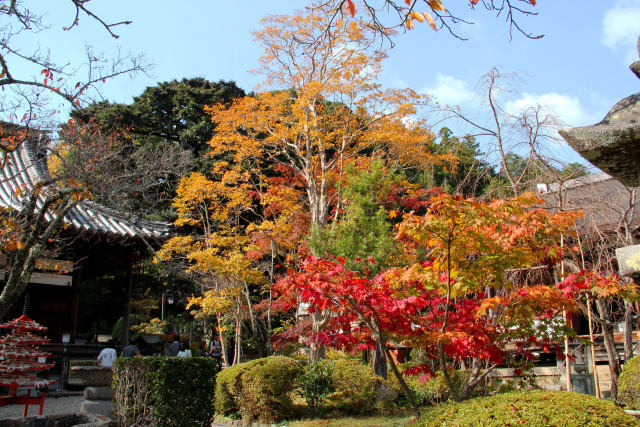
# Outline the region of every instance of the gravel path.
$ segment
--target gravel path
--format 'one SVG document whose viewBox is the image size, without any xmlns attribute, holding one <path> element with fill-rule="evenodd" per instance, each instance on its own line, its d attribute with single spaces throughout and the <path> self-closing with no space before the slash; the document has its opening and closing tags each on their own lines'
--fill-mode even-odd
<svg viewBox="0 0 640 427">
<path fill-rule="evenodd" d="M 43 415 L 56 414 L 61 414 L 80 413 L 80 406 L 83 399 L 82 393 L 77 395 L 58 397 L 46 397 L 44 402 Z M 7 406 L 0 407 L 0 418 L 22 417 L 24 405 L 9 405 Z M 38 414 L 39 405 L 29 405 L 27 416 L 32 416 Z"/>
</svg>

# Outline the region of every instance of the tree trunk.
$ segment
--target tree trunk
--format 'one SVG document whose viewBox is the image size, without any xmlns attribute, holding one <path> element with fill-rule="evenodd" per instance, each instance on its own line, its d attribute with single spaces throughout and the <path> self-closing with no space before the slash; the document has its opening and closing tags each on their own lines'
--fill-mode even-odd
<svg viewBox="0 0 640 427">
<path fill-rule="evenodd" d="M 238 294 L 236 301 L 237 306 L 236 313 L 235 337 L 234 344 L 234 356 L 232 364 L 239 364 L 241 359 L 241 331 L 242 327 L 241 312 L 241 298 Z"/>
<path fill-rule="evenodd" d="M 130 265 L 127 272 L 127 281 L 125 291 L 124 311 L 123 315 L 122 330 L 122 343 L 123 347 L 129 344 L 129 326 L 130 328 L 131 297 L 133 277 L 133 265 Z"/>
<path fill-rule="evenodd" d="M 633 357 L 633 304 L 629 301 L 625 300 L 625 312 L 624 335 L 624 342 L 625 362 Z"/>
<path fill-rule="evenodd" d="M 386 340 L 381 338 L 379 341 L 382 348 L 386 356 L 391 362 L 390 364 L 393 372 L 401 387 L 408 399 L 411 407 L 417 417 L 420 417 L 421 415 L 420 411 L 416 403 L 412 392 L 406 383 L 400 372 L 398 370 L 390 354 L 386 344 Z"/>
<path fill-rule="evenodd" d="M 328 218 L 328 190 L 327 179 L 321 178 L 319 183 L 312 176 L 311 171 L 307 171 L 307 192 L 311 217 L 311 226 L 322 230 L 326 226 Z M 312 335 L 322 332 L 325 328 L 330 318 L 330 313 L 326 310 L 322 310 L 316 307 L 316 311 L 312 314 Z M 310 344 L 309 358 L 309 362 L 314 362 L 325 358 L 326 354 L 326 346 L 323 344 L 318 344 L 312 340 Z M 322 254 L 313 254 L 317 256 Z"/>
<path fill-rule="evenodd" d="M 591 342 L 590 346 L 592 367 L 594 379 L 596 396 L 599 400 L 601 397 L 599 378 L 599 375 L 597 370 L 597 366 L 595 350 L 595 343 L 593 331 L 592 313 L 591 306 L 591 298 L 587 293 L 587 301 L 586 306 L 588 321 L 589 334 L 589 338 Z"/>
<path fill-rule="evenodd" d="M 15 274 L 11 274 L 4 287 L 0 296 L 0 320 L 5 317 L 13 305 L 25 291 L 32 273 L 35 268 L 35 262 L 43 251 L 43 245 L 36 245 L 29 250 L 25 250 L 23 254 L 17 254 L 12 265 L 12 270 L 20 270 Z M 22 259 L 17 259 L 20 255 Z"/>
<path fill-rule="evenodd" d="M 444 378 L 451 395 L 455 401 L 461 401 L 458 391 L 455 386 L 452 380 L 448 371 L 448 367 L 446 361 L 446 357 L 444 353 L 444 348 L 442 343 L 437 343 L 438 354 L 438 358 L 441 370 L 442 370 Z"/>
<path fill-rule="evenodd" d="M 221 315 L 220 313 L 216 313 L 217 322 L 218 326 L 217 328 L 218 334 L 220 341 L 221 347 L 222 359 L 226 367 L 230 366 L 227 349 L 223 334 L 222 332 Z"/>
<path fill-rule="evenodd" d="M 480 365 L 478 359 L 473 359 L 471 372 L 471 376 L 461 388 L 459 396 L 460 400 L 463 401 L 469 399 L 480 380 Z"/>
<path fill-rule="evenodd" d="M 617 398 L 617 382 L 620 371 L 620 364 L 617 352 L 615 346 L 612 324 L 608 320 L 606 313 L 606 308 L 602 299 L 599 298 L 595 300 L 602 326 L 604 342 L 608 358 L 611 381 L 611 398 L 614 402 Z"/>
<path fill-rule="evenodd" d="M 487 378 L 487 375 L 496 368 L 496 364 L 486 368 L 484 372 L 481 375 L 482 369 L 482 362 L 480 359 L 474 358 L 472 362 L 472 367 L 471 371 L 472 373 L 470 377 L 461 389 L 459 396 L 461 401 L 471 398 L 473 393 L 480 382 Z"/>
<path fill-rule="evenodd" d="M 267 328 L 266 337 L 267 355 L 273 355 L 273 348 L 271 340 L 272 335 L 273 331 L 272 318 L 272 312 L 273 292 L 270 286 L 269 293 L 269 301 L 267 315 Z"/>
<path fill-rule="evenodd" d="M 0 296 L 0 320 L 5 317 L 14 303 L 19 299 L 28 285 L 31 275 L 35 269 L 37 259 L 39 258 L 50 238 L 53 238 L 57 230 L 63 222 L 65 216 L 72 207 L 76 205 L 76 202 L 72 202 L 69 194 L 62 196 L 62 200 L 55 212 L 53 221 L 46 223 L 45 216 L 55 199 L 49 198 L 41 206 L 37 206 L 39 198 L 36 194 L 32 194 L 25 207 L 21 210 L 28 219 L 28 228 L 21 237 L 22 248 L 17 250 L 7 273 L 5 285 Z"/>
<path fill-rule="evenodd" d="M 266 344 L 267 339 L 266 339 L 262 328 L 259 327 L 257 316 L 253 308 L 250 296 L 250 290 L 247 282 L 244 283 L 245 298 L 247 302 L 248 308 L 248 312 L 250 321 L 251 333 L 254 340 L 257 344 L 258 350 L 260 357 L 264 357 L 270 354 Z"/>
<path fill-rule="evenodd" d="M 312 315 L 312 336 L 324 330 L 328 321 L 330 317 L 330 312 L 326 310 L 316 310 Z M 312 339 L 310 346 L 309 358 L 309 362 L 315 362 L 322 359 L 326 357 L 326 346 L 323 344 L 318 344 Z"/>
<path fill-rule="evenodd" d="M 266 337 L 267 355 L 273 354 L 273 347 L 271 341 L 273 331 L 272 314 L 273 292 L 274 277 L 275 261 L 275 247 L 274 242 L 275 241 L 271 240 L 271 263 L 269 272 L 270 278 L 268 304 L 267 314 Z"/>
<path fill-rule="evenodd" d="M 388 373 L 386 352 L 381 343 L 379 339 L 377 339 L 375 347 L 373 361 L 373 368 L 375 375 L 387 380 Z"/>
</svg>

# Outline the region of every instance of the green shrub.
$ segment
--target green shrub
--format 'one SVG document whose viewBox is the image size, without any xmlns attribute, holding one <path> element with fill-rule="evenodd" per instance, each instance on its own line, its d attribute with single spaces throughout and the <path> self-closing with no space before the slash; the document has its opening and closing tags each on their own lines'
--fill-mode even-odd
<svg viewBox="0 0 640 427">
<path fill-rule="evenodd" d="M 624 364 L 624 368 L 618 379 L 618 402 L 624 405 L 629 409 L 640 409 L 640 356 L 637 356 L 630 359 Z"/>
<path fill-rule="evenodd" d="M 332 378 L 332 374 L 334 369 L 334 362 L 327 360 L 321 360 L 305 366 L 303 374 L 298 377 L 297 382 L 300 391 L 300 395 L 305 399 L 312 412 L 316 412 L 321 407 L 324 400 L 334 390 Z"/>
<path fill-rule="evenodd" d="M 116 391 L 116 406 L 114 412 L 121 425 L 157 426 L 209 426 L 214 412 L 213 401 L 217 363 L 214 359 L 207 358 L 137 357 L 135 358 L 118 358 L 114 364 L 114 387 Z"/>
<path fill-rule="evenodd" d="M 332 348 L 326 348 L 326 359 L 331 360 L 336 360 L 347 359 L 359 362 L 362 360 L 362 356 L 359 354 L 354 354 L 346 352 L 341 350 L 337 350 Z"/>
<path fill-rule="evenodd" d="M 377 396 L 376 387 L 380 382 L 379 378 L 375 376 L 370 366 L 364 365 L 356 361 L 345 359 L 338 359 L 333 362 L 334 366 L 332 374 L 332 383 L 335 391 L 327 396 L 327 401 L 334 407 L 345 414 L 354 415 L 368 413 L 372 411 L 377 402 Z"/>
<path fill-rule="evenodd" d="M 133 342 L 140 336 L 140 332 L 135 327 L 145 322 L 147 319 L 145 316 L 131 312 L 129 320 L 129 342 Z M 124 321 L 124 317 L 120 317 L 116 322 L 111 333 L 112 334 L 112 338 L 120 342 L 122 339 Z"/>
<path fill-rule="evenodd" d="M 421 406 L 434 405 L 445 401 L 450 398 L 450 390 L 444 377 L 443 373 L 440 371 L 426 381 L 422 381 L 418 375 L 409 375 L 405 377 L 407 384 L 413 393 L 417 405 Z M 457 378 L 456 371 L 451 375 L 455 378 Z"/>
<path fill-rule="evenodd" d="M 215 409 L 216 413 L 224 415 L 230 415 L 240 410 L 238 399 L 241 387 L 240 382 L 241 374 L 257 361 L 256 360 L 231 366 L 220 371 L 216 378 L 215 401 Z"/>
<path fill-rule="evenodd" d="M 251 421 L 256 421 L 271 423 L 281 419 L 291 417 L 293 413 L 293 404 L 291 400 L 291 395 L 296 378 L 303 372 L 302 366 L 296 361 L 287 357 L 273 356 L 267 358 L 259 359 L 233 366 L 222 371 L 218 376 L 215 396 L 216 404 L 216 412 L 223 414 L 238 412 L 242 417 Z"/>
<path fill-rule="evenodd" d="M 535 391 L 522 391 L 500 394 L 489 397 L 479 397 L 465 402 L 441 404 L 424 414 L 416 426 L 506 426 L 587 426 L 635 426 L 639 425 L 635 419 L 610 402 L 598 399 L 592 396 L 577 393 L 559 392 L 537 390 Z"/>
<path fill-rule="evenodd" d="M 425 381 L 421 380 L 419 375 L 402 375 L 412 393 L 417 405 L 420 406 L 431 406 L 449 400 L 451 394 L 443 373 L 440 371 Z M 398 396 L 396 403 L 402 406 L 409 406 L 408 399 L 395 376 L 391 372 L 388 377 L 388 382 L 391 388 L 397 392 Z M 450 376 L 456 389 L 459 390 L 467 375 L 464 371 L 455 370 L 450 372 Z M 407 368 L 411 366 L 409 363 L 397 366 L 401 373 Z"/>
</svg>

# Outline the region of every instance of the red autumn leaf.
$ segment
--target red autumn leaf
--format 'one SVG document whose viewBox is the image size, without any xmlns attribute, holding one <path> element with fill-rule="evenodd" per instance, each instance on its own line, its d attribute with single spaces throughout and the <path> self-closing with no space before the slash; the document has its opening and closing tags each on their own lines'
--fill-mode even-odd
<svg viewBox="0 0 640 427">
<path fill-rule="evenodd" d="M 356 10 L 354 2 L 351 0 L 347 0 L 347 8 L 349 13 L 352 17 L 356 14 L 355 13 Z"/>
</svg>

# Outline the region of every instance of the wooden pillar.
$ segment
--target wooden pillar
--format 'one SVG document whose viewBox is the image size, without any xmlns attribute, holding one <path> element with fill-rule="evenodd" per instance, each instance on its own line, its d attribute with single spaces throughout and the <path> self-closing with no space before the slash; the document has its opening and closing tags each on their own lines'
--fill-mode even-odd
<svg viewBox="0 0 640 427">
<path fill-rule="evenodd" d="M 122 345 L 123 347 L 129 344 L 129 335 L 130 313 L 130 304 L 132 288 L 133 276 L 133 258 L 131 254 L 129 257 L 129 263 L 127 269 L 127 277 L 125 287 L 126 285 L 124 304 L 123 324 L 122 337 Z"/>
<path fill-rule="evenodd" d="M 71 300 L 71 316 L 70 329 L 71 337 L 75 339 L 77 332 L 80 286 L 83 275 L 83 266 L 85 258 L 81 260 L 74 260 L 73 264 L 71 288 L 72 292 Z M 87 253 L 89 249 L 85 247 Z"/>
</svg>

